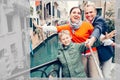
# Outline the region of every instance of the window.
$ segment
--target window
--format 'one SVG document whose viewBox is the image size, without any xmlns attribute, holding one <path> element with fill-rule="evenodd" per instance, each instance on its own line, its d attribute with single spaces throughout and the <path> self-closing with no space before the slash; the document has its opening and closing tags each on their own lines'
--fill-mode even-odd
<svg viewBox="0 0 120 80">
<path fill-rule="evenodd" d="M 54 14 L 55 10 L 54 8 L 56 7 L 53 6 L 51 7 L 53 7 L 52 10 L 52 16 L 55 16 L 55 12 Z"/>
<path fill-rule="evenodd" d="M 49 2 L 46 6 L 47 10 L 48 10 L 48 14 L 51 15 L 51 4 Z"/>
<path fill-rule="evenodd" d="M 12 32 L 13 30 L 13 24 L 12 26 L 13 22 L 13 16 L 11 15 L 7 15 L 7 20 L 8 28 L 8 32 Z"/>
<path fill-rule="evenodd" d="M 44 17 L 45 21 L 49 16 L 49 12 L 48 9 L 44 7 Z"/>
<path fill-rule="evenodd" d="M 17 52 L 15 43 L 14 43 L 10 45 L 12 56 L 13 54 L 14 59 L 18 58 L 17 57 Z"/>
<path fill-rule="evenodd" d="M 4 49 L 1 49 L 0 52 L 0 59 L 3 57 L 5 52 Z"/>
<path fill-rule="evenodd" d="M 102 13 L 102 8 L 96 8 L 97 11 L 97 15 L 100 15 L 101 17 Z"/>
<path fill-rule="evenodd" d="M 61 18 L 60 17 L 60 12 L 61 11 L 57 10 L 57 17 Z"/>
<path fill-rule="evenodd" d="M 32 18 L 29 18 L 29 24 L 31 28 L 33 24 L 32 23 Z"/>
<path fill-rule="evenodd" d="M 16 48 L 15 43 L 13 44 L 11 44 L 10 48 L 11 46 L 11 53 L 16 53 Z"/>
<path fill-rule="evenodd" d="M 47 10 L 49 11 L 49 15 L 55 16 L 54 15 L 54 7 L 55 6 L 51 6 L 51 3 L 48 3 L 46 6 Z M 51 7 L 52 7 L 52 11 L 51 12 Z"/>
<path fill-rule="evenodd" d="M 36 28 L 35 26 L 32 22 L 32 18 L 30 18 L 30 28 L 31 26 L 34 32 Z"/>
</svg>

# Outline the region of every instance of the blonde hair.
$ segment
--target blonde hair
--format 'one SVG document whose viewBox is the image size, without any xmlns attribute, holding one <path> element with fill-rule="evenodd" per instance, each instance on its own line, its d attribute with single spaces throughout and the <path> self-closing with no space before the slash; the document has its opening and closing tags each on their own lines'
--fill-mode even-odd
<svg viewBox="0 0 120 80">
<path fill-rule="evenodd" d="M 96 11 L 96 8 L 95 3 L 91 2 L 92 1 L 87 1 L 84 5 L 84 9 L 87 7 L 92 6 Z"/>
<path fill-rule="evenodd" d="M 59 39 L 64 35 L 66 34 L 67 35 L 71 36 L 70 32 L 67 30 L 63 30 L 59 32 L 58 35 Z"/>
</svg>

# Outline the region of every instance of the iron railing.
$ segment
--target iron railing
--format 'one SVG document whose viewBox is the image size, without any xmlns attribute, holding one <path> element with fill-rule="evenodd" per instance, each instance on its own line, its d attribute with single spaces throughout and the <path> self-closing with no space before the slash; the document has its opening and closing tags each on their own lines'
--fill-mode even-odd
<svg viewBox="0 0 120 80">
<path fill-rule="evenodd" d="M 38 78 L 48 78 L 49 76 L 52 72 L 56 72 L 57 76 L 55 77 L 61 77 L 62 72 L 60 68 L 58 71 L 54 70 L 50 69 L 52 70 L 47 71 L 47 68 L 48 70 L 50 66 L 51 68 L 53 64 L 59 64 L 59 62 L 56 58 L 55 60 L 50 61 L 40 65 L 34 67 L 27 70 L 25 70 L 21 72 L 15 74 L 11 76 L 4 80 L 13 80 L 18 77 L 21 76 L 23 76 L 30 73 L 30 74 L 36 72 L 40 72 L 40 74 L 38 75 L 42 76 Z M 35 77 L 30 77 L 31 79 Z"/>
<path fill-rule="evenodd" d="M 41 43 L 33 50 L 32 51 L 30 54 L 30 69 L 29 69 L 22 71 L 21 71 L 17 73 L 12 74 L 12 76 L 8 77 L 7 80 L 15 80 L 13 79 L 21 76 L 26 76 L 24 75 L 28 74 L 30 78 L 37 78 L 35 77 L 40 78 L 48 78 L 49 76 L 52 72 L 56 72 L 57 73 L 57 77 L 60 77 L 61 75 L 61 71 L 58 71 L 52 70 L 52 65 L 57 64 L 58 62 L 58 60 L 56 58 L 57 53 L 58 49 L 57 50 L 58 44 L 58 38 L 57 34 L 52 35 L 50 36 Z M 60 68 L 59 70 L 61 70 Z"/>
</svg>

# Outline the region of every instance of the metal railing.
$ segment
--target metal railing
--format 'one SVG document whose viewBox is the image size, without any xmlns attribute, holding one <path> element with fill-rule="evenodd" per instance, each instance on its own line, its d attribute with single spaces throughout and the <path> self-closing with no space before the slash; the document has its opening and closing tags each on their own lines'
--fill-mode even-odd
<svg viewBox="0 0 120 80">
<path fill-rule="evenodd" d="M 31 54 L 30 52 L 30 68 L 28 69 L 23 70 L 13 74 L 9 77 L 6 79 L 3 80 L 13 80 L 20 77 L 21 76 L 25 77 L 26 76 L 29 78 L 37 78 L 35 77 L 40 78 L 48 78 L 51 73 L 54 72 L 58 73 L 57 74 L 57 77 L 60 77 L 61 75 L 61 71 L 57 71 L 53 70 L 52 72 L 52 64 L 53 65 L 58 63 L 58 60 L 56 58 L 57 52 L 58 42 L 58 38 L 57 34 L 52 35 L 50 36 L 37 46 L 32 52 Z M 30 79 L 25 79 L 28 80 Z M 20 78 L 19 80 L 21 80 Z"/>
<path fill-rule="evenodd" d="M 52 72 L 56 72 L 57 73 L 57 77 L 61 77 L 61 73 L 62 73 L 60 70 L 60 68 L 58 71 L 54 70 L 51 69 L 51 71 L 50 69 L 48 73 L 47 68 L 48 70 L 50 66 L 51 68 L 53 64 L 57 64 L 60 62 L 56 59 L 51 61 L 50 61 L 40 65 L 34 67 L 27 70 L 25 70 L 21 72 L 15 74 L 11 76 L 4 80 L 13 80 L 18 77 L 21 76 L 25 76 L 23 75 L 27 74 L 31 73 L 29 74 L 36 72 L 40 72 L 40 74 L 38 75 L 42 76 L 38 78 L 48 78 L 49 76 Z M 32 78 L 34 77 L 29 77 Z"/>
<path fill-rule="evenodd" d="M 56 76 L 59 77 L 61 76 L 61 71 L 59 71 L 61 69 L 58 69 L 58 72 L 57 70 L 52 70 L 52 65 L 57 64 L 59 64 L 59 62 L 56 58 L 55 60 L 53 60 L 49 62 L 43 64 L 39 66 L 37 66 L 33 68 L 32 69 L 30 73 L 39 72 L 40 72 L 40 77 L 43 78 L 48 78 L 51 73 L 54 72 L 58 75 Z M 47 69 L 51 68 L 50 69 L 50 70 Z M 47 70 L 48 70 L 48 71 L 47 72 Z"/>
</svg>

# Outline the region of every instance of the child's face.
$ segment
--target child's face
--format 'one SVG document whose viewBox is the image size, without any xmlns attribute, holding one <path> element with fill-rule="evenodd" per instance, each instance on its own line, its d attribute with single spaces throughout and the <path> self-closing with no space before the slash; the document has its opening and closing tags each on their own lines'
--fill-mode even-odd
<svg viewBox="0 0 120 80">
<path fill-rule="evenodd" d="M 70 44 L 71 42 L 71 36 L 67 34 L 65 34 L 61 36 L 60 39 L 61 43 L 66 46 Z"/>
</svg>

